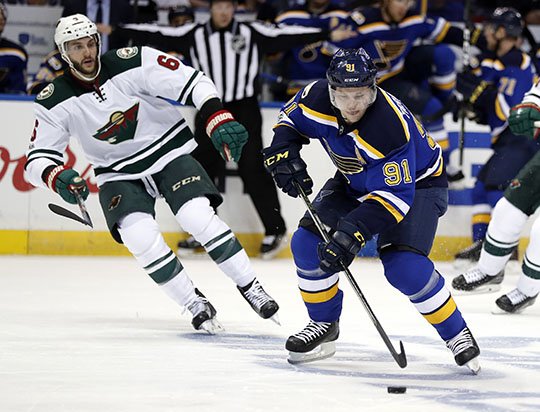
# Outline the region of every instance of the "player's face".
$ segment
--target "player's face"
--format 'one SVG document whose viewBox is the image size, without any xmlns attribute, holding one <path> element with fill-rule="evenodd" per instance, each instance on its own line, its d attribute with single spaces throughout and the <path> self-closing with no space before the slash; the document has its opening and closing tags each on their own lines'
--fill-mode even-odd
<svg viewBox="0 0 540 412">
<path fill-rule="evenodd" d="M 223 28 L 229 25 L 233 17 L 234 13 L 234 4 L 230 1 L 214 1 L 210 9 L 210 11 L 212 22 L 216 28 Z"/>
<path fill-rule="evenodd" d="M 179 27 L 184 25 L 185 24 L 192 22 L 194 20 L 188 15 L 177 15 L 179 16 L 175 16 L 170 22 L 170 26 L 175 27 Z"/>
<path fill-rule="evenodd" d="M 499 41 L 504 37 L 503 33 L 504 29 L 498 28 L 492 24 L 487 24 L 484 29 L 484 35 L 486 39 L 488 49 L 495 52 Z"/>
<path fill-rule="evenodd" d="M 386 12 L 389 16 L 394 22 L 400 22 L 405 16 L 410 7 L 415 3 L 411 0 L 386 0 L 385 4 L 385 8 Z"/>
<path fill-rule="evenodd" d="M 67 54 L 75 69 L 85 75 L 90 77 L 96 75 L 98 68 L 98 46 L 94 37 L 87 37 L 85 38 L 69 41 L 66 48 Z"/>
<path fill-rule="evenodd" d="M 347 123 L 351 124 L 360 120 L 363 116 L 370 105 L 374 102 L 376 95 L 376 89 L 369 87 L 360 87 L 356 88 L 337 88 L 334 90 L 330 89 L 331 93 L 332 104 L 338 109 Z"/>
</svg>

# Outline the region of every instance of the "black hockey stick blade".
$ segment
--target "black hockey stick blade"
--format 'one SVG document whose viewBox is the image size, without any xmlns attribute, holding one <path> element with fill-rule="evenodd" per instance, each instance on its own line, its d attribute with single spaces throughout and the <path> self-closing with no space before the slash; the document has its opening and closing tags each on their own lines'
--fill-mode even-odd
<svg viewBox="0 0 540 412">
<path fill-rule="evenodd" d="M 55 204 L 49 203 L 48 208 L 54 213 L 60 216 L 68 218 L 89 226 L 93 228 L 92 222 L 88 221 L 67 209 Z"/>
</svg>

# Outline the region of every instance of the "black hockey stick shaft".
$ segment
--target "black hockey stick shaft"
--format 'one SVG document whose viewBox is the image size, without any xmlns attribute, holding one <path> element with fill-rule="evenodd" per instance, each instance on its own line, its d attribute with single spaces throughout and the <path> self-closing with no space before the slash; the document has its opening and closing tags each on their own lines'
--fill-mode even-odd
<svg viewBox="0 0 540 412">
<path fill-rule="evenodd" d="M 469 24 L 471 0 L 465 0 L 464 18 L 465 26 L 463 30 L 462 59 L 462 71 L 464 72 L 469 70 L 470 62 L 470 42 L 471 34 Z M 464 158 L 465 132 L 465 102 L 463 99 L 460 112 L 460 127 L 458 140 L 459 160 L 459 168 L 461 173 L 462 173 Z"/>
<path fill-rule="evenodd" d="M 407 360 L 402 341 L 400 341 L 400 353 L 397 352 L 385 331 L 370 306 L 355 279 L 347 266 L 342 263 L 341 262 L 343 271 L 372 321 L 380 335 L 397 364 L 402 368 L 407 367 Z M 311 202 L 299 184 L 294 182 L 295 187 L 303 200 L 316 226 L 325 242 L 329 242 L 330 238 Z"/>
<path fill-rule="evenodd" d="M 79 191 L 75 191 L 75 194 L 80 211 L 84 220 L 87 225 L 93 228 L 93 224 L 89 214 L 87 210 L 86 205 Z"/>
</svg>

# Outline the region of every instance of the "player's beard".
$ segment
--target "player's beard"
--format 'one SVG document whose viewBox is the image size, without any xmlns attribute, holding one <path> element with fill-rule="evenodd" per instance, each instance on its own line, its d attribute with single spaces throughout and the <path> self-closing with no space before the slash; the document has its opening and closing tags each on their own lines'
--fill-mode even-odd
<svg viewBox="0 0 540 412">
<path fill-rule="evenodd" d="M 94 63 L 91 69 L 86 69 L 88 68 L 83 67 L 82 63 L 77 63 L 73 62 L 73 66 L 75 70 L 84 75 L 84 76 L 91 77 L 95 75 L 97 71 L 97 58 L 93 60 Z"/>
</svg>

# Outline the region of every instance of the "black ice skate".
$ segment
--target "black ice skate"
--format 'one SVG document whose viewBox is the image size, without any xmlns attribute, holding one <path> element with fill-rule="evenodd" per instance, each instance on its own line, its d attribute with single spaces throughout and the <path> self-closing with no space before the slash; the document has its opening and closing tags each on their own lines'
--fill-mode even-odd
<svg viewBox="0 0 540 412">
<path fill-rule="evenodd" d="M 501 309 L 505 312 L 510 313 L 518 313 L 528 307 L 533 305 L 538 295 L 532 296 L 527 296 L 517 289 L 514 289 L 508 293 L 498 298 L 495 303 Z"/>
<path fill-rule="evenodd" d="M 223 327 L 215 317 L 217 312 L 213 306 L 198 289 L 195 289 L 195 293 L 197 294 L 197 298 L 185 306 L 193 315 L 192 324 L 196 330 L 204 330 L 210 334 L 215 334 L 224 331 Z"/>
<path fill-rule="evenodd" d="M 339 322 L 316 322 L 311 319 L 307 326 L 300 332 L 289 337 L 286 343 L 286 348 L 289 352 L 288 362 L 292 364 L 304 363 L 328 358 L 334 355 L 336 350 L 335 342 L 339 336 Z"/>
<path fill-rule="evenodd" d="M 177 255 L 181 257 L 190 257 L 198 255 L 202 255 L 206 251 L 203 247 L 199 242 L 195 240 L 193 236 L 191 236 L 186 239 L 182 241 L 178 242 L 177 246 L 178 250 L 177 251 Z"/>
<path fill-rule="evenodd" d="M 446 346 L 453 352 L 455 361 L 458 366 L 467 366 L 475 375 L 479 373 L 480 369 L 479 356 L 480 350 L 473 336 L 468 327 L 466 327 L 454 337 L 446 342 Z"/>
<path fill-rule="evenodd" d="M 478 240 L 473 243 L 467 247 L 455 254 L 454 259 L 464 259 L 473 261 L 477 261 L 479 260 L 483 244 L 483 240 Z"/>
<path fill-rule="evenodd" d="M 266 235 L 263 239 L 260 249 L 261 258 L 266 260 L 267 259 L 271 259 L 275 256 L 286 246 L 287 242 L 287 236 L 285 232 L 284 234 Z"/>
<path fill-rule="evenodd" d="M 490 276 L 484 273 L 476 267 L 470 269 L 466 272 L 456 277 L 452 281 L 452 287 L 457 291 L 469 294 L 478 293 L 486 293 L 498 291 L 504 278 L 504 269 L 494 276 Z"/>
<path fill-rule="evenodd" d="M 277 313 L 279 306 L 266 292 L 256 278 L 253 281 L 244 287 L 236 286 L 242 295 L 258 315 L 264 319 L 270 319 L 280 325 Z"/>
</svg>

